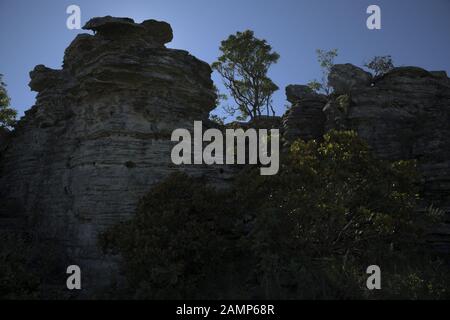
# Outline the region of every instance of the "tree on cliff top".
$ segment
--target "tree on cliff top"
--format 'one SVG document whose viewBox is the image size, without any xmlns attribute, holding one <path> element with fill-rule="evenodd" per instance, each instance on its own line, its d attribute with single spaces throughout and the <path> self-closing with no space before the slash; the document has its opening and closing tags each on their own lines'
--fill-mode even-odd
<svg viewBox="0 0 450 320">
<path fill-rule="evenodd" d="M 380 76 L 385 74 L 390 71 L 394 68 L 393 58 L 389 55 L 385 56 L 376 56 L 371 60 L 363 65 L 373 72 L 375 76 Z"/>
<path fill-rule="evenodd" d="M 11 108 L 10 105 L 10 99 L 7 93 L 6 86 L 2 79 L 4 75 L 0 74 L 0 127 L 5 128 L 12 127 L 14 126 L 16 121 L 17 111 Z"/>
<path fill-rule="evenodd" d="M 253 31 L 248 30 L 243 32 L 238 32 L 234 35 L 230 35 L 227 40 L 222 41 L 220 48 L 222 54 L 217 61 L 212 64 L 212 68 L 222 76 L 225 87 L 229 90 L 231 95 L 236 103 L 237 107 L 228 108 L 228 113 L 233 114 L 240 111 L 239 119 L 245 119 L 249 117 L 253 119 L 259 116 L 265 111 L 274 114 L 272 106 L 272 94 L 279 89 L 267 75 L 270 66 L 278 61 L 280 55 L 273 51 L 271 46 L 263 39 L 259 39 L 255 37 Z"/>
<path fill-rule="evenodd" d="M 317 49 L 316 52 L 318 61 L 322 70 L 322 77 L 321 81 L 316 80 L 316 79 L 308 83 L 308 86 L 312 89 L 317 92 L 321 92 L 327 95 L 332 94 L 332 89 L 328 83 L 328 77 L 334 64 L 334 60 L 338 55 L 338 49 L 334 49 L 327 51 L 321 49 Z"/>
</svg>

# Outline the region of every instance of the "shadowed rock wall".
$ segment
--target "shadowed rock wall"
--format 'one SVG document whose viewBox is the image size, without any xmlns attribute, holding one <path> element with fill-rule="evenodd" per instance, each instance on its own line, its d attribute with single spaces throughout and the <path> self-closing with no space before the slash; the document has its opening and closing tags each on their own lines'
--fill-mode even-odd
<svg viewBox="0 0 450 320">
<path fill-rule="evenodd" d="M 211 70 L 208 64 L 197 59 L 185 51 L 166 48 L 164 44 L 172 40 L 172 29 L 167 23 L 149 20 L 139 24 L 130 19 L 106 17 L 93 19 L 83 28 L 94 31 L 95 35 L 85 34 L 79 35 L 66 50 L 62 70 L 53 70 L 39 64 L 31 73 L 30 89 L 38 92 L 36 103 L 21 120 L 1 155 L 0 168 L 1 172 L 0 181 L 2 202 L 10 204 L 8 208 L 19 205 L 29 220 L 66 249 L 69 261 L 80 266 L 83 272 L 83 286 L 87 291 L 109 275 L 108 270 L 117 266 L 99 252 L 97 241 L 98 234 L 108 226 L 127 219 L 132 215 L 140 198 L 157 182 L 178 168 L 173 165 L 170 157 L 173 144 L 170 139 L 173 130 L 180 128 L 192 128 L 194 120 L 206 120 L 215 103 L 216 96 L 211 78 Z M 223 177 L 217 168 L 196 165 L 185 169 L 193 175 L 205 175 L 213 182 L 220 183 Z"/>
<path fill-rule="evenodd" d="M 83 286 L 87 292 L 101 284 L 106 284 L 118 267 L 111 257 L 103 256 L 97 245 L 98 234 L 108 226 L 127 219 L 133 214 L 139 199 L 156 183 L 178 168 L 173 165 L 170 158 L 173 143 L 169 141 L 172 131 L 178 128 L 192 128 L 194 120 L 207 120 L 216 98 L 209 65 L 181 50 L 167 49 L 164 44 L 172 40 L 172 29 L 167 23 L 149 20 L 137 25 L 132 19 L 105 17 L 92 19 L 84 28 L 96 33 L 79 35 L 66 50 L 62 70 L 53 70 L 39 64 L 31 73 L 30 89 L 38 92 L 36 103 L 19 123 L 14 132 L 0 131 L 0 225 L 20 225 L 12 213 L 21 212 L 28 222 L 64 248 L 69 262 L 79 265 L 83 271 Z M 329 83 L 335 88 L 331 98 L 315 93 L 305 86 L 289 86 L 286 91 L 292 106 L 282 119 L 281 127 L 286 145 L 296 139 L 320 139 L 327 130 L 334 128 L 355 130 L 366 139 L 379 156 L 386 159 L 418 159 L 424 180 L 424 193 L 428 201 L 450 212 L 450 83 L 446 74 L 411 67 L 397 68 L 378 79 L 352 65 L 336 65 L 330 75 Z M 205 176 L 212 182 L 221 185 L 231 175 L 228 169 L 196 165 L 183 168 L 191 174 Z M 444 250 L 450 249 L 450 230 L 445 226 L 434 235 L 435 244 Z M 278 126 L 279 119 L 263 119 L 250 125 L 271 127 Z"/>
<path fill-rule="evenodd" d="M 424 194 L 428 205 L 432 203 L 450 213 L 450 81 L 445 72 L 431 72 L 415 67 L 404 67 L 396 68 L 381 77 L 373 78 L 370 74 L 359 68 L 350 64 L 335 66 L 329 76 L 329 83 L 334 89 L 334 93 L 325 101 L 322 96 L 313 93 L 304 86 L 291 86 L 287 88 L 288 99 L 294 104 L 285 116 L 285 139 L 288 145 L 294 138 L 313 139 L 320 139 L 323 133 L 330 129 L 352 129 L 357 131 L 359 135 L 367 141 L 379 157 L 390 160 L 417 159 L 424 182 Z M 433 236 L 436 246 L 444 251 L 450 251 L 450 229 L 448 224 L 438 230 Z"/>
</svg>

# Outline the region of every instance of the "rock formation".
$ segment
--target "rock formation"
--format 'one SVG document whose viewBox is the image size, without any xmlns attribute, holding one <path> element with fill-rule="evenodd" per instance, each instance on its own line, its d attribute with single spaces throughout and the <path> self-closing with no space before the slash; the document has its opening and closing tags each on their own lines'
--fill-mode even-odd
<svg viewBox="0 0 450 320">
<path fill-rule="evenodd" d="M 181 50 L 167 49 L 164 44 L 172 40 L 172 29 L 167 23 L 149 20 L 139 24 L 128 18 L 103 17 L 90 20 L 84 28 L 95 33 L 79 35 L 66 50 L 62 70 L 53 70 L 39 64 L 31 73 L 30 89 L 38 92 L 36 103 L 19 122 L 14 132 L 0 131 L 0 227 L 22 225 L 16 221 L 21 217 L 38 227 L 44 235 L 62 246 L 70 263 L 79 265 L 83 272 L 83 291 L 88 294 L 100 284 L 106 284 L 117 270 L 117 264 L 111 262 L 113 258 L 102 254 L 97 245 L 98 234 L 109 226 L 128 219 L 133 214 L 139 199 L 157 182 L 179 168 L 173 165 L 170 157 L 173 144 L 169 139 L 176 128 L 191 128 L 195 119 L 206 121 L 216 99 L 209 65 Z M 385 75 L 374 79 L 370 74 L 352 65 L 336 65 L 328 82 L 335 88 L 331 98 L 316 93 L 305 86 L 290 86 L 285 90 L 292 106 L 280 122 L 279 118 L 262 119 L 250 125 L 269 127 L 280 125 L 287 145 L 296 138 L 319 139 L 329 128 L 352 128 L 366 139 L 379 156 L 386 159 L 418 159 L 424 179 L 424 193 L 428 201 L 450 212 L 450 82 L 446 74 L 411 67 L 397 68 Z M 203 175 L 216 184 L 223 184 L 229 175 L 229 169 L 196 165 L 182 169 L 194 175 Z M 435 236 L 436 246 L 450 250 L 450 230 L 442 229 Z M 61 273 L 61 283 L 65 285 L 65 274 Z"/>
<path fill-rule="evenodd" d="M 320 139 L 323 132 L 333 128 L 354 130 L 369 143 L 377 155 L 384 159 L 397 160 L 417 159 L 424 182 L 424 194 L 428 205 L 432 203 L 450 213 L 450 81 L 445 72 L 431 72 L 415 67 L 403 67 L 397 68 L 382 76 L 375 78 L 363 70 L 350 64 L 335 66 L 329 76 L 329 83 L 335 90 L 328 100 L 318 95 L 313 95 L 302 86 L 291 86 L 287 88 L 288 99 L 294 104 L 285 117 L 285 139 L 290 142 L 297 137 L 309 139 Z M 433 240 L 440 249 L 450 252 L 450 228 L 447 224 L 434 235 Z M 304 121 L 306 113 L 309 121 Z"/>
<path fill-rule="evenodd" d="M 292 105 L 283 118 L 283 134 L 285 141 L 289 142 L 297 138 L 300 138 L 306 140 L 314 139 L 317 137 L 321 137 L 324 133 L 325 116 L 322 111 L 323 107 L 327 100 L 325 96 L 320 94 L 315 93 L 312 89 L 307 86 L 299 85 L 291 85 L 286 88 L 287 99 Z"/>
<path fill-rule="evenodd" d="M 83 286 L 88 292 L 114 265 L 100 253 L 97 244 L 98 234 L 108 226 L 127 219 L 133 214 L 138 201 L 155 183 L 177 169 L 172 163 L 170 157 L 173 144 L 170 140 L 172 131 L 178 128 L 192 128 L 194 120 L 206 120 L 215 103 L 216 96 L 211 78 L 211 70 L 208 64 L 197 59 L 185 51 L 166 48 L 164 44 L 172 40 L 172 29 L 167 23 L 150 20 L 137 24 L 131 19 L 106 17 L 91 19 L 83 29 L 94 31 L 95 35 L 80 34 L 66 50 L 62 70 L 55 70 L 39 65 L 31 73 L 30 89 L 38 92 L 36 103 L 20 121 L 0 159 L 1 202 L 19 206 L 28 218 L 38 222 L 47 235 L 63 245 L 66 250 L 69 261 L 80 266 L 83 271 Z M 222 178 L 218 168 L 193 166 L 185 169 L 195 175 L 207 175 L 210 179 L 219 183 Z"/>
</svg>

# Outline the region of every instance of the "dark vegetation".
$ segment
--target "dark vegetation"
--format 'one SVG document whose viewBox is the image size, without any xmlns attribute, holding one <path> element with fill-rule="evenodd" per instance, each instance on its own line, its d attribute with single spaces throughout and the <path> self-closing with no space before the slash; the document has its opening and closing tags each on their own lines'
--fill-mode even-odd
<svg viewBox="0 0 450 320">
<path fill-rule="evenodd" d="M 67 260 L 60 246 L 40 232 L 36 232 L 33 228 L 26 228 L 34 231 L 10 231 L 0 230 L 0 299 L 17 300 L 44 299 L 61 299 L 65 297 L 61 294 L 63 290 L 65 270 L 65 266 L 67 266 Z"/>
<path fill-rule="evenodd" d="M 439 210 L 429 210 L 424 213 L 416 210 L 420 195 L 420 185 L 415 162 L 388 162 L 374 158 L 365 142 L 349 131 L 331 131 L 320 141 L 296 141 L 282 157 L 280 173 L 275 176 L 261 176 L 256 168 L 246 167 L 227 190 L 217 190 L 200 180 L 178 172 L 154 187 L 140 202 L 133 219 L 115 226 L 100 236 L 100 244 L 104 250 L 122 256 L 122 267 L 127 286 L 108 293 L 108 297 L 147 299 L 185 298 L 226 299 L 250 298 L 299 299 L 437 299 L 450 298 L 450 279 L 447 261 L 436 255 L 426 242 L 426 234 L 442 219 Z M 248 31 L 231 36 L 221 44 L 221 56 L 212 67 L 220 73 L 237 106 L 227 109 L 232 114 L 237 112 L 239 119 L 254 119 L 265 113 L 273 113 L 271 97 L 278 88 L 267 75 L 270 66 L 278 61 L 279 56 L 266 41 L 255 38 L 253 32 Z M 65 274 L 59 270 L 63 255 L 46 236 L 33 232 L 15 233 L 0 231 L 0 299 L 22 299 L 51 297 L 51 274 Z M 337 50 L 326 51 L 318 50 L 318 59 L 323 71 L 323 78 L 309 83 L 312 89 L 328 95 L 333 91 L 326 80 L 337 55 Z M 12 128 L 17 114 L 10 106 L 10 101 L 0 75 L 0 127 Z M 366 268 L 370 265 L 380 265 L 382 272 L 382 291 L 368 291 L 366 287 Z M 365 66 L 380 76 L 393 68 L 392 58 L 376 57 Z M 344 109 L 349 99 L 343 95 L 339 102 Z M 129 160 L 124 164 L 129 170 L 137 166 Z M 223 124 L 223 119 L 215 115 L 212 120 Z"/>
<path fill-rule="evenodd" d="M 376 56 L 371 60 L 363 65 L 367 68 L 377 77 L 385 74 L 394 69 L 394 65 L 392 57 L 388 55 L 389 56 Z"/>
<path fill-rule="evenodd" d="M 16 122 L 17 111 L 14 109 L 10 107 L 10 99 L 7 92 L 6 88 L 6 84 L 3 81 L 3 76 L 4 75 L 0 74 L 0 128 L 10 128 L 14 126 Z"/>
<path fill-rule="evenodd" d="M 142 200 L 133 219 L 117 225 L 102 235 L 100 243 L 105 250 L 123 256 L 123 270 L 129 285 L 124 291 L 116 292 L 117 296 L 142 299 L 191 298 L 222 299 L 231 298 L 320 299 L 432 299 L 449 298 L 450 279 L 447 274 L 448 265 L 430 250 L 425 240 L 427 232 L 441 219 L 438 209 L 420 213 L 415 210 L 420 192 L 415 162 L 388 162 L 376 159 L 367 146 L 353 131 L 332 131 L 320 142 L 297 141 L 283 158 L 281 172 L 275 176 L 260 176 L 258 170 L 247 168 L 228 190 L 216 190 L 199 180 L 178 172 L 153 188 Z M 366 267 L 376 264 L 382 269 L 382 291 L 368 291 L 366 287 Z"/>
</svg>

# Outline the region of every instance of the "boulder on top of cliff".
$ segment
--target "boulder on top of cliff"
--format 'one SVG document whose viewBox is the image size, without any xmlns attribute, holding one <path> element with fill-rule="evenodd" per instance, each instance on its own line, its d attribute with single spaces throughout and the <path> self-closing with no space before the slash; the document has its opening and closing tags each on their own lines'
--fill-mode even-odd
<svg viewBox="0 0 450 320">
<path fill-rule="evenodd" d="M 445 80 L 448 80 L 449 79 L 446 71 L 430 71 L 430 74 L 437 78 Z"/>
<path fill-rule="evenodd" d="M 146 29 L 149 32 L 158 40 L 165 44 L 171 42 L 173 39 L 173 31 L 171 27 L 168 23 L 151 19 L 143 21 L 141 25 L 143 25 Z"/>
<path fill-rule="evenodd" d="M 386 73 L 385 77 L 403 77 L 414 78 L 431 77 L 432 75 L 430 72 L 424 69 L 419 67 L 409 66 L 406 66 L 402 67 L 397 67 Z"/>
<path fill-rule="evenodd" d="M 369 86 L 372 82 L 373 78 L 371 74 L 358 67 L 351 64 L 335 64 L 332 68 L 328 78 L 329 85 L 333 88 L 336 93 L 340 93 L 345 94 L 352 90 Z"/>
<path fill-rule="evenodd" d="M 104 30 L 111 28 L 138 28 L 138 26 L 133 19 L 129 18 L 123 18 L 108 16 L 103 17 L 96 17 L 91 19 L 87 22 L 83 28 L 85 30 L 92 30 L 96 32 Z"/>
<path fill-rule="evenodd" d="M 103 36 L 107 37 L 111 35 L 115 37 L 122 35 L 130 36 L 130 34 L 133 34 L 147 38 L 151 38 L 158 43 L 163 44 L 170 42 L 173 38 L 173 34 L 171 26 L 168 23 L 154 20 L 147 20 L 139 24 L 134 22 L 134 20 L 129 18 L 120 18 L 108 16 L 103 17 L 97 17 L 92 19 L 87 22 L 83 29 L 87 30 L 91 30 Z"/>
<path fill-rule="evenodd" d="M 37 65 L 30 73 L 30 77 L 31 79 L 29 83 L 29 87 L 34 91 L 39 92 L 47 88 L 53 87 L 59 85 L 62 79 L 62 70 L 55 70 L 47 67 L 43 65 Z"/>
<path fill-rule="evenodd" d="M 320 138 L 323 134 L 325 118 L 324 114 L 322 110 L 327 101 L 327 99 L 325 95 L 317 93 L 309 87 L 304 85 L 288 85 L 286 89 L 287 100 L 292 103 L 292 106 L 283 117 L 283 138 L 285 142 L 283 143 L 285 147 L 289 146 L 291 142 L 299 138 L 307 140 Z"/>
<path fill-rule="evenodd" d="M 317 99 L 320 100 L 325 100 L 325 96 L 317 93 L 312 89 L 308 86 L 304 85 L 290 85 L 286 87 L 286 92 L 287 100 L 293 104 L 295 104 L 300 101 L 305 100 Z"/>
<path fill-rule="evenodd" d="M 166 48 L 164 44 L 172 39 L 172 29 L 168 23 L 154 20 L 146 20 L 139 24 L 128 18 L 103 17 L 91 19 L 83 28 L 95 31 L 95 35 L 86 34 L 78 35 L 65 52 L 63 66 L 63 72 L 66 88 L 81 86 L 70 92 L 80 96 L 118 90 L 131 90 L 143 92 L 151 91 L 153 95 L 163 96 L 174 95 L 175 90 L 178 97 L 192 105 L 192 109 L 208 110 L 213 106 L 216 97 L 210 75 L 212 71 L 208 64 L 195 58 L 186 51 Z"/>
</svg>

